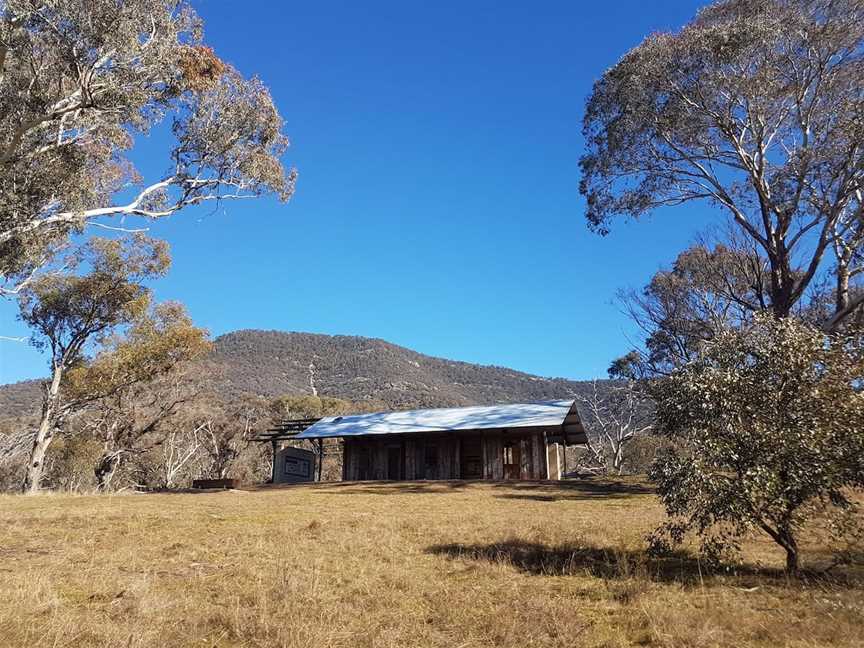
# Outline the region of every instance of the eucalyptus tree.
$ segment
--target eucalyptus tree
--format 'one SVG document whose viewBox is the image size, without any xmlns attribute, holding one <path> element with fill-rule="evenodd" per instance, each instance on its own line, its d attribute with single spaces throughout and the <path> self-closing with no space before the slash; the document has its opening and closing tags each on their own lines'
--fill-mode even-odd
<svg viewBox="0 0 864 648">
<path fill-rule="evenodd" d="M 92 238 L 76 256 L 85 273 L 61 272 L 44 274 L 28 284 L 19 295 L 20 317 L 32 330 L 31 343 L 47 353 L 51 377 L 45 382 L 40 420 L 33 438 L 23 490 L 34 493 L 40 489 L 46 454 L 55 435 L 69 414 L 84 404 L 165 372 L 196 349 L 203 334 L 175 312 L 176 326 L 170 328 L 157 324 L 164 310 L 153 311 L 151 293 L 143 282 L 165 274 L 170 262 L 166 244 L 139 234 L 118 239 Z M 127 328 L 134 344 L 115 345 L 113 336 Z M 111 354 L 100 354 L 92 361 L 87 356 L 98 349 L 114 349 Z"/>
<path fill-rule="evenodd" d="M 3 0 L 0 4 L 0 290 L 16 293 L 72 233 L 111 217 L 133 216 L 156 220 L 203 201 L 247 198 L 268 193 L 286 201 L 293 191 L 296 172 L 284 169 L 280 159 L 287 146 L 282 120 L 266 87 L 257 78 L 245 79 L 202 43 L 202 23 L 186 0 Z M 136 139 L 167 120 L 173 137 L 163 175 L 144 179 L 127 156 Z"/>
<path fill-rule="evenodd" d="M 587 151 L 581 160 L 581 191 L 586 198 L 588 223 L 600 233 L 608 232 L 616 216 L 639 217 L 656 210 L 706 201 L 720 208 L 767 261 L 768 308 L 778 317 L 787 317 L 821 273 L 834 276 L 835 307 L 824 324 L 827 329 L 838 329 L 864 302 L 864 291 L 849 288 L 864 272 L 864 42 L 864 3 L 860 0 L 723 0 L 709 5 L 677 33 L 653 33 L 608 70 L 595 85 L 583 120 Z"/>
<path fill-rule="evenodd" d="M 799 569 L 799 531 L 818 514 L 855 509 L 848 490 L 864 487 L 861 382 L 864 377 L 860 338 L 864 301 L 864 0 L 720 0 L 706 7 L 680 31 L 650 35 L 600 78 L 588 102 L 583 125 L 588 150 L 581 160 L 588 224 L 605 235 L 619 217 L 638 218 L 654 211 L 679 212 L 701 202 L 713 206 L 732 230 L 718 242 L 696 245 L 680 254 L 672 268 L 657 273 L 643 291 L 625 294 L 625 304 L 644 332 L 645 350 L 618 359 L 609 370 L 621 376 L 652 376 L 647 389 L 657 405 L 656 431 L 672 441 L 656 459 L 651 473 L 670 519 L 653 535 L 655 549 L 681 542 L 689 531 L 699 536 L 703 550 L 714 558 L 737 548 L 742 536 L 755 528 L 764 532 L 786 551 L 789 571 Z"/>
</svg>

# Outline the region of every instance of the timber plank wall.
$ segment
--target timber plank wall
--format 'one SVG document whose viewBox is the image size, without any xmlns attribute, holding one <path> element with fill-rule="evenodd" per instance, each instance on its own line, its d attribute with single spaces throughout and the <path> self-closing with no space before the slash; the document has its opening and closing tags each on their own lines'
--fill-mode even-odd
<svg viewBox="0 0 864 648">
<path fill-rule="evenodd" d="M 371 480 L 466 479 L 488 479 L 492 480 L 513 479 L 548 479 L 547 454 L 544 432 L 487 431 L 482 433 L 461 432 L 457 433 L 415 433 L 404 435 L 384 435 L 377 437 L 344 438 L 343 479 L 350 481 Z"/>
</svg>

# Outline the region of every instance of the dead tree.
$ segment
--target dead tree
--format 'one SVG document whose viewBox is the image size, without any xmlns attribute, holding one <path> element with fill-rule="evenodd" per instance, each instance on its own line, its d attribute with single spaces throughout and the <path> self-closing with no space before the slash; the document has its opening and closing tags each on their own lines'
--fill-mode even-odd
<svg viewBox="0 0 864 648">
<path fill-rule="evenodd" d="M 594 380 L 591 391 L 588 395 L 577 395 L 576 399 L 587 422 L 587 447 L 591 461 L 596 467 L 619 474 L 623 473 L 627 448 L 634 438 L 651 430 L 653 422 L 653 413 L 650 400 L 641 390 L 636 381 L 610 381 L 601 386 Z"/>
</svg>

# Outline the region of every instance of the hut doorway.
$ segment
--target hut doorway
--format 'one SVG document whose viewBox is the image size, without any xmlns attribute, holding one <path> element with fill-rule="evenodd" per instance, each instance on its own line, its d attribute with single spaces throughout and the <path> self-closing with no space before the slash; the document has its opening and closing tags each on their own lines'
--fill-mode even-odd
<svg viewBox="0 0 864 648">
<path fill-rule="evenodd" d="M 505 480 L 518 480 L 521 476 L 521 458 L 520 443 L 509 441 L 503 445 L 503 474 Z"/>
<path fill-rule="evenodd" d="M 482 446 L 481 437 L 469 437 L 461 439 L 460 456 L 460 477 L 463 479 L 479 479 L 483 477 Z"/>
<path fill-rule="evenodd" d="M 402 450 L 401 446 L 387 446 L 387 480 L 399 480 L 403 479 L 402 460 Z"/>
</svg>

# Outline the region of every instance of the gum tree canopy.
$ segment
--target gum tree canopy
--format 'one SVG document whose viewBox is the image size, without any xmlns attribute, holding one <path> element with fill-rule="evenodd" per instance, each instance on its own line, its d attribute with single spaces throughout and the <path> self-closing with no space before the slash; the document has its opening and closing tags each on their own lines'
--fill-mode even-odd
<svg viewBox="0 0 864 648">
<path fill-rule="evenodd" d="M 864 3 L 860 0 L 726 0 L 709 5 L 678 33 L 653 34 L 624 57 L 595 84 L 583 122 L 588 151 L 583 157 L 581 191 L 587 200 L 589 224 L 604 234 L 616 216 L 638 217 L 660 208 L 704 199 L 722 208 L 768 260 L 770 308 L 778 318 L 787 316 L 821 272 L 831 273 L 836 305 L 825 326 L 832 330 L 864 301 L 864 295 L 850 290 L 850 283 L 864 271 Z"/>
<path fill-rule="evenodd" d="M 258 79 L 246 80 L 203 45 L 201 22 L 185 0 L 5 0 L 0 3 L 0 291 L 15 291 L 72 233 L 101 218 L 126 215 L 159 218 L 201 201 L 274 194 L 285 201 L 293 191 L 296 172 L 284 170 L 280 158 L 287 146 L 282 120 L 267 90 Z M 168 118 L 174 138 L 167 174 L 143 180 L 126 156 L 137 137 Z"/>
</svg>

